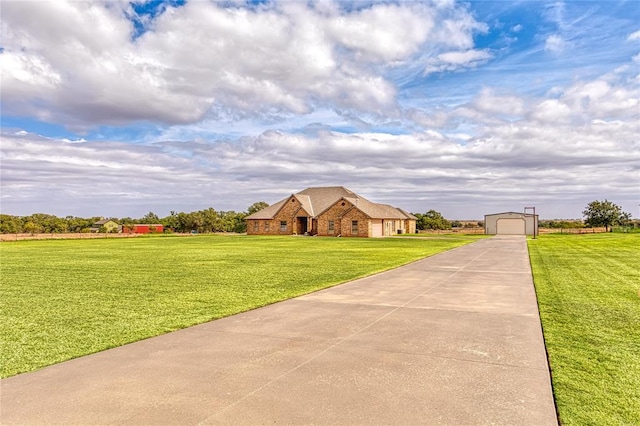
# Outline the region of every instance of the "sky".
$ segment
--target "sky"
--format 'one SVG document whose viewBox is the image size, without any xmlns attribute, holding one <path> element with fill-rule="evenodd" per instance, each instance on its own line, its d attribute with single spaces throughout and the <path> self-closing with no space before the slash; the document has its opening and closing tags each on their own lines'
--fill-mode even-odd
<svg viewBox="0 0 640 426">
<path fill-rule="evenodd" d="M 15 215 L 45 213 L 60 216 L 141 217 L 151 211 L 159 216 L 205 209 L 244 211 L 257 200 L 272 203 L 310 186 L 344 186 L 374 202 L 392 204 L 412 212 L 440 211 L 448 219 L 482 219 L 486 214 L 535 208 L 541 219 L 580 218 L 589 201 L 609 199 L 637 218 L 640 214 L 640 3 L 633 1 L 328 1 L 187 1 L 177 0 L 129 1 L 1 0 L 0 5 L 0 183 L 0 212 Z"/>
</svg>

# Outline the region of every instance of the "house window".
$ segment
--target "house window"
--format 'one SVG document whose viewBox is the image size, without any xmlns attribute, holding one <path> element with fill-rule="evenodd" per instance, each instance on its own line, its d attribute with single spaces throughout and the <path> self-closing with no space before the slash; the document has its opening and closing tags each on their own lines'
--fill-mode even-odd
<svg viewBox="0 0 640 426">
<path fill-rule="evenodd" d="M 259 230 L 259 223 L 258 221 L 254 221 L 253 224 L 253 230 L 256 232 L 260 231 Z"/>
<path fill-rule="evenodd" d="M 354 234 L 358 234 L 358 222 L 357 220 L 353 220 L 351 224 L 351 233 Z"/>
<path fill-rule="evenodd" d="M 264 225 L 264 231 L 267 232 L 270 230 L 270 222 L 265 222 Z"/>
<path fill-rule="evenodd" d="M 334 220 L 329 220 L 328 223 L 328 233 L 334 233 Z"/>
<path fill-rule="evenodd" d="M 287 221 L 280 221 L 280 231 L 282 232 L 286 232 L 287 230 Z"/>
</svg>

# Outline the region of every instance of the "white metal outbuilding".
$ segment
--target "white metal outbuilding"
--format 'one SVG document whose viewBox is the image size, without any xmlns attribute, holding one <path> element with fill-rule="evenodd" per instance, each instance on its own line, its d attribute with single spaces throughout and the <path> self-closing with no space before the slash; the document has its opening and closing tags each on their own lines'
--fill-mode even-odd
<svg viewBox="0 0 640 426">
<path fill-rule="evenodd" d="M 505 213 L 500 213 L 485 215 L 485 234 L 492 235 L 529 235 L 534 236 L 538 234 L 538 215 L 526 213 L 514 212 L 503 212 Z"/>
</svg>

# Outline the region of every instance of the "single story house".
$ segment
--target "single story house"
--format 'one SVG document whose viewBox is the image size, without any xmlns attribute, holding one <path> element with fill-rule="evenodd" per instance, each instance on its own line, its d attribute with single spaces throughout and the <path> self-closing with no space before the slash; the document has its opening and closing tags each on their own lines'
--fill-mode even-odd
<svg viewBox="0 0 640 426">
<path fill-rule="evenodd" d="M 485 234 L 492 235 L 529 235 L 534 236 L 538 235 L 538 215 L 527 213 L 511 212 L 500 213 L 485 215 Z"/>
<path fill-rule="evenodd" d="M 108 219 L 103 219 L 96 222 L 90 227 L 90 232 L 99 232 L 103 228 L 107 233 L 118 232 L 119 230 L 119 225 L 115 221 Z"/>
<path fill-rule="evenodd" d="M 343 237 L 381 237 L 404 233 L 416 233 L 416 217 L 405 211 L 390 205 L 374 203 L 343 187 L 312 187 L 291 195 L 265 208 L 246 217 L 248 235 L 292 235 L 296 234 Z"/>
</svg>

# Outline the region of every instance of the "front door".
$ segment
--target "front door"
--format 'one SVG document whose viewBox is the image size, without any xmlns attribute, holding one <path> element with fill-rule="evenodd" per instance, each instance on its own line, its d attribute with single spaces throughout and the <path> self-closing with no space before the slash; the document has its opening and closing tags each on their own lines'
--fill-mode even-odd
<svg viewBox="0 0 640 426">
<path fill-rule="evenodd" d="M 308 218 L 306 217 L 297 217 L 297 234 L 304 234 L 309 231 L 308 230 Z"/>
</svg>

